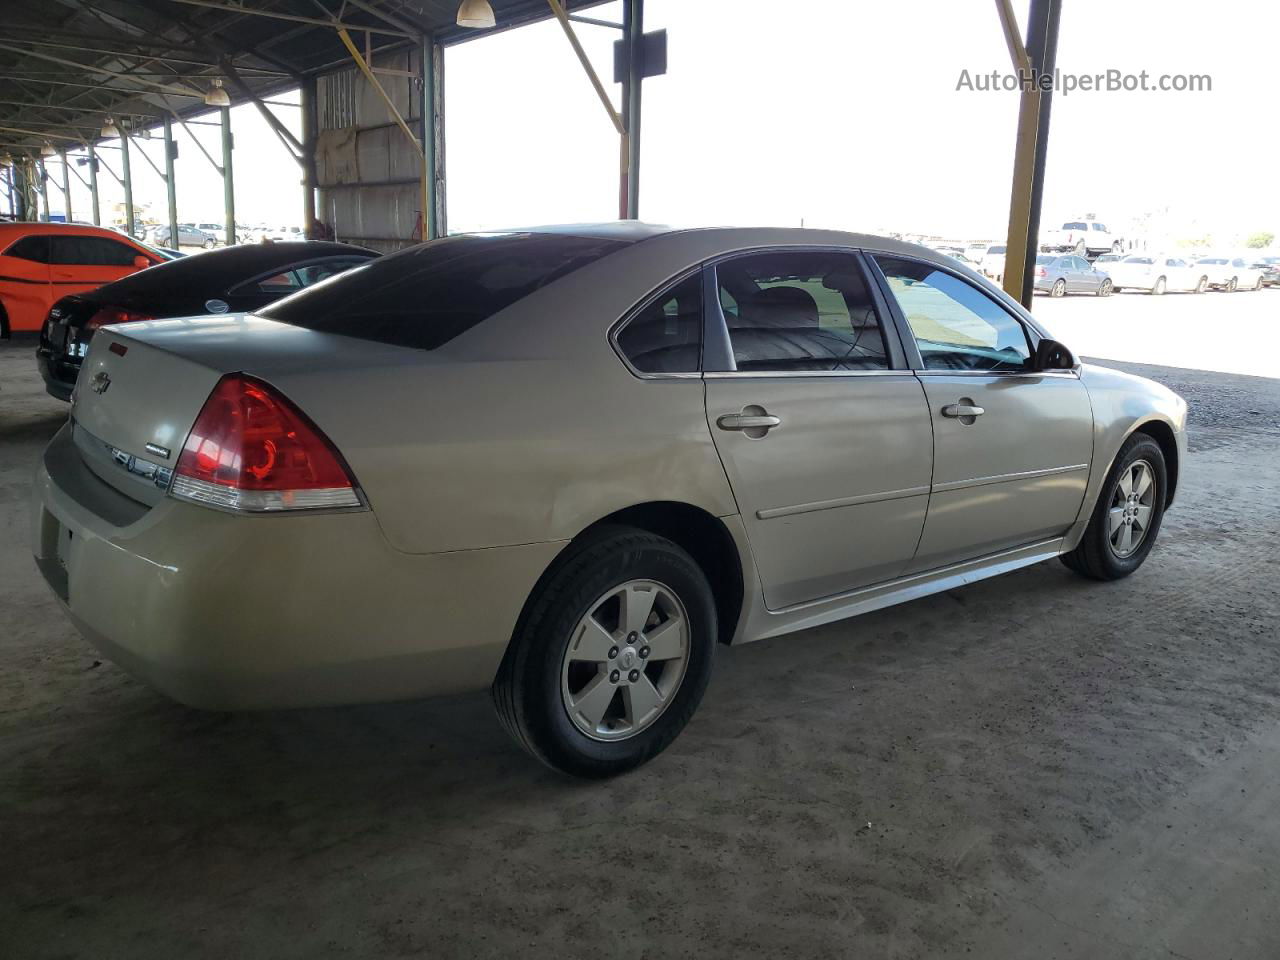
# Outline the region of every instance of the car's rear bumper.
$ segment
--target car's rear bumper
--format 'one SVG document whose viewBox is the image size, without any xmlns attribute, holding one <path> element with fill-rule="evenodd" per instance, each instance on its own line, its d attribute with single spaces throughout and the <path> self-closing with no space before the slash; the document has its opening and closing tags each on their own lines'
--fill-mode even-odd
<svg viewBox="0 0 1280 960">
<path fill-rule="evenodd" d="M 110 659 L 177 701 L 207 709 L 248 709 L 381 701 L 481 689 L 491 684 L 526 597 L 563 544 L 556 542 L 426 555 L 405 554 L 389 546 L 371 511 L 307 515 L 239 516 L 166 498 L 149 510 L 118 494 L 84 467 L 65 427 L 49 446 L 35 476 L 32 509 L 32 542 L 37 564 L 80 631 Z"/>
<path fill-rule="evenodd" d="M 80 366 L 77 358 L 76 362 L 70 362 L 57 356 L 47 348 L 39 348 L 36 353 L 38 369 L 46 385 L 46 391 L 57 399 L 69 401 L 77 379 Z"/>
</svg>

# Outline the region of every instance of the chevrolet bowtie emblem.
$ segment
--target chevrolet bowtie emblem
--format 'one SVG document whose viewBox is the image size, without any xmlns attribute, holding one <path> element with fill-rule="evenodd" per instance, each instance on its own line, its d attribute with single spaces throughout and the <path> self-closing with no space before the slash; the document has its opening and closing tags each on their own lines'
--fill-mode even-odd
<svg viewBox="0 0 1280 960">
<path fill-rule="evenodd" d="M 112 380 L 106 371 L 97 372 L 91 379 L 90 384 L 90 389 L 97 394 L 104 394 L 109 387 Z"/>
</svg>

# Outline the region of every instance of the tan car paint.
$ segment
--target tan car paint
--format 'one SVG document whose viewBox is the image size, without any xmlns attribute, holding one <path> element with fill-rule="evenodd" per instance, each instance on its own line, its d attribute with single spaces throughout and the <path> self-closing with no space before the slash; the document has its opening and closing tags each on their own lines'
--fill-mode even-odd
<svg viewBox="0 0 1280 960">
<path fill-rule="evenodd" d="M 707 420 L 734 489 L 770 609 L 778 609 L 898 576 L 914 555 L 924 522 L 930 480 L 932 440 L 924 393 L 917 378 L 906 372 L 899 376 L 853 374 L 811 377 L 708 376 L 707 381 Z M 718 428 L 718 417 L 743 411 L 748 405 L 779 417 L 782 422 L 762 436 Z"/>
<path fill-rule="evenodd" d="M 933 421 L 933 484 L 924 536 L 909 571 L 918 572 L 1064 533 L 1076 521 L 1084 494 L 1092 455 L 1091 409 L 1087 391 L 1073 372 L 1036 375 L 1003 374 L 986 376 L 928 373 L 921 376 Z M 942 415 L 945 406 L 970 400 L 985 411 L 970 423 Z"/>
<path fill-rule="evenodd" d="M 918 524 L 920 494 L 890 501 L 891 515 L 849 503 L 849 526 L 875 532 L 878 552 L 843 553 L 836 522 L 844 506 L 743 520 L 707 421 L 749 395 L 752 379 L 644 378 L 631 373 L 609 344 L 609 327 L 652 290 L 709 258 L 761 246 L 818 245 L 884 250 L 948 265 L 923 248 L 845 233 L 764 229 L 667 232 L 636 226 L 647 239 L 555 282 L 432 353 L 401 349 L 240 317 L 119 326 L 95 336 L 81 384 L 105 371 L 111 388 L 72 411 L 88 431 L 139 456 L 162 437 L 174 455 L 217 374 L 241 369 L 275 384 L 319 425 L 349 461 L 373 509 L 305 516 L 242 517 L 167 499 L 140 516 L 123 513 L 115 524 L 91 508 L 86 478 L 63 466 L 69 441 L 61 434 L 36 475 L 32 544 L 46 569 L 61 556 L 70 572 L 68 606 L 79 627 L 114 657 L 180 699 L 201 705 L 264 706 L 396 698 L 487 686 L 533 585 L 572 536 L 622 507 L 658 500 L 686 502 L 722 519 L 742 558 L 745 593 L 734 641 L 777 635 L 920 596 L 1051 557 L 1078 541 L 1109 464 L 1126 436 L 1143 420 L 1167 423 L 1185 452 L 1185 402 L 1151 382 L 1088 366 L 1079 374 L 1093 404 L 1087 490 L 1074 470 L 1050 481 L 1017 479 L 971 487 L 970 504 L 1029 491 L 1052 515 L 1039 520 L 1019 501 L 1009 530 L 971 532 L 991 544 L 1032 537 L 977 559 L 946 562 L 964 553 L 964 520 L 923 537 L 937 548 L 933 569 L 886 580 L 912 557 L 900 544 Z M 949 482 L 925 473 L 931 450 L 903 443 L 858 461 L 852 479 L 825 489 L 799 471 L 762 480 L 755 512 Z M 1029 435 L 1015 424 L 1001 464 L 957 452 L 945 476 L 964 481 L 1076 461 L 1082 442 Z M 919 394 L 921 427 L 903 429 L 922 439 L 929 431 L 928 377 L 885 377 L 903 386 L 889 408 L 906 412 Z M 789 455 L 835 464 L 854 453 L 809 428 Z M 1090 413 L 1077 401 L 1047 410 L 1087 432 Z M 1003 293 L 983 284 L 1042 337 L 1043 329 Z M 848 422 L 883 432 L 859 406 Z M 850 395 L 871 380 L 849 377 Z M 759 536 L 767 522 L 782 533 Z M 954 505 L 931 516 L 945 522 Z M 165 352 L 183 361 L 156 363 Z M 128 349 L 108 357 L 113 342 Z"/>
</svg>

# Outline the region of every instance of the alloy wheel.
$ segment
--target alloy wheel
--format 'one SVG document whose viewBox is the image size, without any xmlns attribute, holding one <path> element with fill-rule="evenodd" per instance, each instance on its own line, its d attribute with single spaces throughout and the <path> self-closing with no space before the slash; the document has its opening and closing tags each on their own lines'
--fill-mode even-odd
<svg viewBox="0 0 1280 960">
<path fill-rule="evenodd" d="M 610 741 L 630 738 L 652 725 L 676 697 L 690 658 L 690 627 L 686 608 L 672 589 L 653 580 L 629 580 L 597 598 L 574 628 L 561 667 L 561 696 L 567 713 L 578 730 L 592 739 Z"/>
<path fill-rule="evenodd" d="M 1133 555 L 1145 540 L 1151 525 L 1157 491 L 1153 469 L 1148 461 L 1139 459 L 1128 465 L 1118 479 L 1114 488 L 1108 513 L 1108 541 L 1113 554 L 1120 559 L 1125 559 Z"/>
</svg>

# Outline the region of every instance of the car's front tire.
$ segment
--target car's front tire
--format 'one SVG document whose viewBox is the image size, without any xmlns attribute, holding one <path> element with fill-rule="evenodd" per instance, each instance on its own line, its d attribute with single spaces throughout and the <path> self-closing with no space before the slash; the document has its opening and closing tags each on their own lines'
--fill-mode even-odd
<svg viewBox="0 0 1280 960">
<path fill-rule="evenodd" d="M 1166 496 L 1167 470 L 1163 453 L 1158 443 L 1146 433 L 1135 433 L 1123 445 L 1108 474 L 1083 537 L 1075 549 L 1061 556 L 1063 563 L 1079 574 L 1096 580 L 1114 580 L 1128 576 L 1140 567 L 1153 547 L 1160 528 Z"/>
<path fill-rule="evenodd" d="M 1058 279 L 1053 284 L 1050 291 L 1050 296 L 1054 298 L 1059 298 L 1065 295 L 1066 289 L 1066 284 L 1064 279 Z"/>
<path fill-rule="evenodd" d="M 571 549 L 534 590 L 491 689 L 498 714 L 506 729 L 529 753 L 553 768 L 573 775 L 598 778 L 619 774 L 646 762 L 670 744 L 695 712 L 709 680 L 717 628 L 715 602 L 705 575 L 688 553 L 669 540 L 638 529 L 609 526 Z"/>
</svg>

